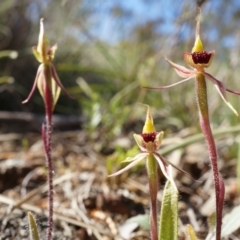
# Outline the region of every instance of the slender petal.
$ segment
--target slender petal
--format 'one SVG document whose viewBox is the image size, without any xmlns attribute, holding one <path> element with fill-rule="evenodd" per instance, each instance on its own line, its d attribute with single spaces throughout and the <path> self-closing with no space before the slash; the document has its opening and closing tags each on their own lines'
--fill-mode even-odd
<svg viewBox="0 0 240 240">
<path fill-rule="evenodd" d="M 218 86 L 215 85 L 215 86 L 223 100 L 229 108 L 233 111 L 236 116 L 238 116 L 238 113 L 234 108 L 226 99 L 222 94 L 222 93 L 218 87 Z"/>
<path fill-rule="evenodd" d="M 41 64 L 38 69 L 34 82 L 32 89 L 26 100 L 25 100 L 22 102 L 23 104 L 28 102 L 32 96 L 36 88 L 39 76 L 41 74 L 43 66 L 41 65 L 43 64 Z"/>
<path fill-rule="evenodd" d="M 72 98 L 68 93 L 62 84 L 58 76 L 54 66 L 52 64 L 51 67 L 51 71 L 53 79 L 55 80 L 57 84 L 61 89 L 68 97 Z"/>
<path fill-rule="evenodd" d="M 195 179 L 189 174 L 185 171 L 179 168 L 175 165 L 170 162 L 164 158 L 159 154 L 158 153 L 154 153 L 155 157 L 159 157 L 157 158 L 162 159 L 160 160 L 166 164 L 169 164 L 170 165 L 179 171 L 183 173 L 187 176 L 194 181 L 198 182 L 202 182 Z"/>
<path fill-rule="evenodd" d="M 137 160 L 137 159 L 142 157 L 143 158 L 147 156 L 149 154 L 146 152 L 142 153 L 140 153 L 134 157 L 128 157 L 123 161 L 121 162 L 123 163 L 132 162 L 136 160 Z"/>
<path fill-rule="evenodd" d="M 215 78 L 211 75 L 210 74 L 203 71 L 200 72 L 205 76 L 211 81 L 213 82 L 223 100 L 230 109 L 238 116 L 238 114 L 236 110 L 233 107 L 227 100 L 226 95 L 226 91 L 233 93 L 233 94 L 240 95 L 240 92 L 235 91 L 230 89 L 227 89 L 223 83 Z M 187 78 L 183 80 L 173 84 L 167 86 L 163 86 L 155 88 L 149 88 L 152 89 L 165 89 L 171 87 L 172 87 L 188 80 L 195 77 L 198 72 L 194 71 L 195 70 L 190 70 L 180 65 L 174 63 L 166 58 L 166 62 L 167 60 L 169 64 L 174 67 L 175 70 L 180 77 L 187 77 Z"/>
<path fill-rule="evenodd" d="M 195 73 L 192 77 L 191 75 L 190 77 L 185 79 L 173 84 L 165 86 L 155 87 L 151 87 L 143 86 L 143 88 L 151 89 L 156 90 L 158 90 L 170 88 L 182 83 L 194 78 L 196 75 Z"/>
<path fill-rule="evenodd" d="M 237 112 L 233 107 L 227 100 L 226 95 L 226 88 L 224 84 L 225 83 L 223 83 L 215 78 L 211 75 L 205 72 L 203 72 L 204 75 L 215 84 L 215 86 L 219 93 L 221 97 L 228 107 L 238 116 L 238 113 Z"/>
<path fill-rule="evenodd" d="M 196 77 L 194 76 L 198 73 L 194 70 L 191 70 L 184 67 L 173 62 L 166 58 L 165 58 L 168 63 L 173 67 L 174 67 L 175 70 L 180 77 L 185 78 L 191 78 Z"/>
<path fill-rule="evenodd" d="M 236 91 L 226 88 L 226 92 L 227 91 L 236 95 L 240 95 L 240 92 Z"/>
<path fill-rule="evenodd" d="M 169 164 L 169 166 L 163 161 L 161 159 L 158 154 L 154 153 L 153 154 L 159 165 L 162 172 L 166 178 L 167 179 L 171 182 L 177 192 L 178 192 L 177 188 L 173 179 L 172 170 L 172 168 Z"/>
<path fill-rule="evenodd" d="M 111 177 L 119 175 L 128 170 L 136 165 L 141 161 L 148 155 L 150 154 L 147 153 L 143 153 L 139 154 L 133 158 L 134 160 L 124 168 L 117 172 L 108 176 L 109 177 Z"/>
</svg>

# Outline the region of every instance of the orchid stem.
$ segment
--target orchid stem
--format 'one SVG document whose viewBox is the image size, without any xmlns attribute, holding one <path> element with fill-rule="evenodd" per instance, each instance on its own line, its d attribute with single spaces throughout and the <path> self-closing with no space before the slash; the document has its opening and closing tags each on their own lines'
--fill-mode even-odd
<svg viewBox="0 0 240 240">
<path fill-rule="evenodd" d="M 211 128 L 209 118 L 208 108 L 207 95 L 207 88 L 205 79 L 203 74 L 199 73 L 196 77 L 196 84 L 197 102 L 199 110 L 200 124 L 203 133 L 205 137 L 209 152 L 209 155 L 211 163 L 213 174 L 215 188 L 216 202 L 216 240 L 220 240 L 221 236 L 222 214 L 223 205 L 224 191 L 224 184 L 221 178 L 220 174 L 218 170 L 217 156 L 217 152 L 216 147 Z"/>
<path fill-rule="evenodd" d="M 157 202 L 158 182 L 158 166 L 156 161 L 153 155 L 151 154 L 150 153 L 146 162 L 147 169 L 149 182 L 150 202 L 150 219 L 151 239 L 154 240 L 158 240 L 158 229 L 157 224 L 158 226 L 157 215 Z"/>
<path fill-rule="evenodd" d="M 47 240 L 52 240 L 53 224 L 53 203 L 54 199 L 53 182 L 53 173 L 52 152 L 52 102 L 52 98 L 51 89 L 47 86 L 44 93 L 45 93 L 45 110 L 46 118 L 45 116 L 46 121 L 46 125 L 42 127 L 42 138 L 44 143 L 46 159 L 46 164 L 48 172 L 48 223 Z M 45 71 L 45 75 L 49 77 L 45 79 L 50 79 L 48 73 L 49 75 L 49 71 L 50 67 L 46 66 Z"/>
<path fill-rule="evenodd" d="M 48 223 L 47 240 L 51 240 L 52 239 L 53 225 L 53 200 L 54 202 L 53 195 L 54 195 L 53 188 L 53 167 L 52 163 L 51 146 L 52 145 L 51 141 L 52 131 L 52 127 L 51 118 L 48 118 L 46 115 L 46 123 L 42 128 L 42 136 L 44 144 L 45 149 L 46 163 L 47 168 L 48 172 Z"/>
<path fill-rule="evenodd" d="M 51 148 L 52 142 L 51 143 L 52 129 L 52 124 L 50 121 L 48 122 L 49 119 L 47 118 L 46 124 L 47 134 L 48 147 L 49 146 L 46 156 L 48 169 L 48 182 L 49 194 L 48 199 L 49 209 L 48 228 L 48 240 L 51 240 L 52 238 L 53 226 L 53 200 L 54 202 L 53 195 L 54 195 L 53 188 L 53 173 L 52 156 L 51 152 L 52 146 Z"/>
</svg>

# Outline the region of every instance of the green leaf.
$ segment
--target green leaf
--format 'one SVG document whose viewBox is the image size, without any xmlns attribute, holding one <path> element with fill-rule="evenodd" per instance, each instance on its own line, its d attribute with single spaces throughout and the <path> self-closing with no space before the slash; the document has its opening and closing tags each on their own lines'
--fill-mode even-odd
<svg viewBox="0 0 240 240">
<path fill-rule="evenodd" d="M 237 164 L 236 172 L 237 178 L 237 189 L 239 193 L 240 191 L 240 141 L 238 138 L 238 149 Z"/>
<path fill-rule="evenodd" d="M 33 240 L 40 240 L 39 236 L 38 229 L 36 222 L 32 214 L 30 213 L 32 212 L 28 212 L 28 217 L 29 229 L 30 239 Z"/>
<path fill-rule="evenodd" d="M 209 229 L 209 233 L 214 232 L 216 224 L 216 212 L 214 212 L 209 216 L 208 217 L 208 223 Z"/>
<path fill-rule="evenodd" d="M 131 222 L 129 223 L 134 222 L 138 224 L 138 225 L 147 230 L 149 230 L 150 229 L 149 224 L 149 216 L 144 214 L 139 214 L 139 215 L 132 217 L 127 220 L 127 222 Z"/>
<path fill-rule="evenodd" d="M 132 232 L 138 227 L 140 226 L 145 229 L 147 230 L 151 229 L 149 227 L 149 216 L 147 215 L 138 215 L 133 217 L 132 217 L 127 220 L 124 224 L 119 227 L 119 232 L 120 236 L 124 239 L 130 239 L 131 237 Z"/>
<path fill-rule="evenodd" d="M 173 186 L 170 181 L 167 181 L 164 190 L 163 194 L 163 198 L 161 208 L 160 218 L 159 233 L 159 239 L 164 240 L 177 240 L 178 238 L 178 193 Z"/>
</svg>

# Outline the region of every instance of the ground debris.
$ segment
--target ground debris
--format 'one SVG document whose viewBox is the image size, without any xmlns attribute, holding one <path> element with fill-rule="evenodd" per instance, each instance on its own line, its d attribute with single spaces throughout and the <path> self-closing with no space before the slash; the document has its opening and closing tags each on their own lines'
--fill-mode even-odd
<svg viewBox="0 0 240 240">
<path fill-rule="evenodd" d="M 92 150 L 93 143 L 82 130 L 69 132 L 56 133 L 53 138 L 54 180 L 55 193 L 54 198 L 54 233 L 53 238 L 57 240 L 61 239 L 72 240 L 76 239 L 91 240 L 127 240 L 122 231 L 124 226 L 128 228 L 127 238 L 139 240 L 149 239 L 149 231 L 135 224 L 134 227 L 126 224 L 127 220 L 133 216 L 149 214 L 149 205 L 148 183 L 144 167 L 140 167 L 139 171 L 115 180 L 107 178 L 106 157 Z M 0 184 L 0 205 L 0 239 L 28 239 L 27 211 L 31 211 L 36 218 L 42 238 L 46 235 L 47 225 L 47 198 L 46 175 L 44 152 L 39 135 L 34 134 L 24 136 L 27 140 L 27 146 L 23 145 L 18 136 L 5 142 L 0 142 Z M 201 164 L 195 158 L 199 156 L 195 154 L 194 148 L 188 148 L 187 152 L 179 152 L 169 155 L 170 161 L 178 161 L 184 169 L 193 176 L 199 176 L 200 183 L 187 180 L 181 173 L 176 172 L 176 182 L 180 192 L 179 202 L 180 220 L 180 236 L 183 240 L 186 224 L 192 224 L 202 238 L 206 237 L 208 231 L 207 218 L 210 209 L 214 209 L 214 202 L 211 197 L 213 192 L 211 173 L 208 162 L 204 160 Z M 229 212 L 235 205 L 239 204 L 236 183 L 234 175 L 234 169 L 235 165 L 231 163 L 227 165 L 228 174 L 232 173 L 230 180 L 226 182 L 226 202 L 224 211 Z M 165 179 L 161 178 L 161 186 L 158 197 L 160 202 Z M 205 146 L 204 143 L 199 143 L 202 150 Z M 220 150 L 220 162 L 222 160 Z M 220 170 L 225 171 L 224 167 Z"/>
</svg>

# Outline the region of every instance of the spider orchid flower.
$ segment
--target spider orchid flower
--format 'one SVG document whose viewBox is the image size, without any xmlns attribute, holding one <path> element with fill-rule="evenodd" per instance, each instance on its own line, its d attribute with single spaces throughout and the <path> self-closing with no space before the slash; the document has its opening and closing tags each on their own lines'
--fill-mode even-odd
<svg viewBox="0 0 240 240">
<path fill-rule="evenodd" d="M 195 181 L 190 175 L 183 170 L 174 165 L 168 161 L 157 152 L 159 150 L 164 135 L 163 131 L 159 132 L 156 132 L 153 121 L 149 107 L 148 105 L 148 109 L 145 124 L 143 128 L 142 134 L 133 134 L 135 140 L 139 147 L 141 151 L 142 152 L 133 157 L 129 157 L 125 160 L 122 162 L 130 162 L 126 167 L 113 174 L 109 175 L 109 177 L 111 177 L 119 175 L 133 167 L 143 160 L 146 160 L 149 156 L 153 156 L 154 158 L 157 162 L 162 172 L 166 178 L 167 179 L 171 182 L 176 190 L 177 192 L 177 188 L 173 179 L 172 171 L 172 167 L 173 167 L 185 174 L 189 177 Z"/>
<path fill-rule="evenodd" d="M 187 81 L 191 79 L 198 78 L 199 75 L 204 75 L 206 79 L 210 80 L 214 84 L 220 95 L 223 100 L 232 111 L 237 115 L 238 115 L 237 111 L 233 107 L 227 100 L 226 92 L 234 93 L 232 94 L 240 95 L 240 92 L 239 92 L 226 88 L 223 82 L 215 78 L 210 74 L 205 71 L 205 68 L 208 68 L 210 66 L 215 53 L 215 51 L 205 52 L 199 33 L 200 25 L 200 18 L 197 22 L 196 34 L 196 38 L 194 46 L 191 53 L 186 51 L 183 55 L 183 57 L 187 65 L 191 67 L 190 69 L 184 67 L 171 61 L 165 57 L 166 61 L 173 67 L 178 75 L 185 79 L 171 85 L 156 87 L 146 87 L 152 89 L 164 89 L 172 87 Z"/>
<path fill-rule="evenodd" d="M 38 42 L 38 45 L 32 48 L 33 53 L 36 59 L 41 63 L 38 69 L 32 89 L 28 97 L 23 103 L 27 103 L 30 100 L 37 86 L 46 106 L 53 111 L 59 97 L 61 90 L 67 95 L 69 96 L 66 90 L 62 84 L 58 76 L 55 68 L 52 62 L 54 58 L 57 48 L 56 44 L 51 47 L 49 42 L 47 38 L 45 37 L 43 19 L 40 19 L 40 30 Z"/>
</svg>

